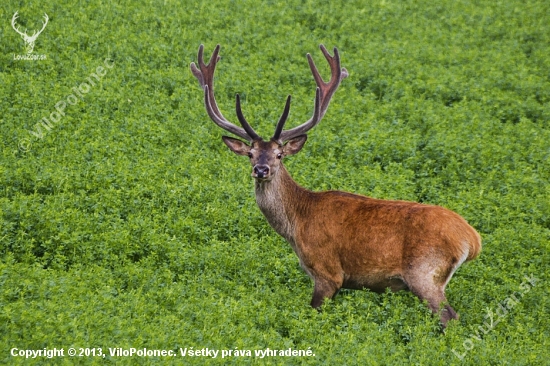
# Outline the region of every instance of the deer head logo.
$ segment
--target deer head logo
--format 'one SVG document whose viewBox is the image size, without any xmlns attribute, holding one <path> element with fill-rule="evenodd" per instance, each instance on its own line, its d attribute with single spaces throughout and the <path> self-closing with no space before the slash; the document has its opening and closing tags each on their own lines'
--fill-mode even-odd
<svg viewBox="0 0 550 366">
<path fill-rule="evenodd" d="M 27 54 L 32 53 L 35 45 L 36 40 L 40 34 L 45 28 L 48 22 L 49 18 L 45 12 L 44 19 L 42 29 L 39 31 L 34 31 L 31 36 L 27 35 L 26 30 L 25 32 L 21 32 L 16 25 L 16 21 L 18 17 L 18 12 L 16 12 L 12 18 L 11 24 L 14 30 L 22 37 L 25 42 L 26 46 L 25 46 Z"/>
</svg>

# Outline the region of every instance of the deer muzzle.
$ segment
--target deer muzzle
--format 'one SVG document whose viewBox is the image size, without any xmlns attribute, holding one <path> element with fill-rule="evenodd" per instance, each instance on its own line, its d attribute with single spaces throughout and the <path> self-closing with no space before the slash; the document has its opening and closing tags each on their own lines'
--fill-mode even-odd
<svg viewBox="0 0 550 366">
<path fill-rule="evenodd" d="M 252 176 L 255 178 L 262 179 L 264 179 L 268 177 L 270 172 L 270 169 L 268 165 L 263 165 L 258 164 L 253 167 L 253 172 Z"/>
</svg>

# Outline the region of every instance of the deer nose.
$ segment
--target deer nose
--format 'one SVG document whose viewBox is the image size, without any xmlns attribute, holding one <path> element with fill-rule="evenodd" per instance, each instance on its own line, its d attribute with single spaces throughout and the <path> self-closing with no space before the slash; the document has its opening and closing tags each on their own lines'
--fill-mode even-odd
<svg viewBox="0 0 550 366">
<path fill-rule="evenodd" d="M 268 165 L 255 165 L 253 169 L 254 175 L 258 178 L 263 178 L 269 175 L 269 173 L 270 169 Z"/>
</svg>

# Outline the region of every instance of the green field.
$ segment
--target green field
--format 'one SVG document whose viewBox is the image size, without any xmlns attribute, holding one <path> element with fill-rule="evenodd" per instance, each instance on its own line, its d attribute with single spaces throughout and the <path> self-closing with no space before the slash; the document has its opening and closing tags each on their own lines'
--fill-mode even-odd
<svg viewBox="0 0 550 366">
<path fill-rule="evenodd" d="M 550 1 L 455 1 L 237 1 L 32 1 L 7 0 L 0 3 L 0 98 L 2 138 L 0 142 L 0 364 L 143 364 L 512 365 L 550 365 Z M 460 267 L 447 288 L 447 298 L 460 316 L 441 335 L 438 319 L 410 292 L 384 293 L 344 290 L 319 313 L 309 306 L 313 285 L 288 243 L 271 229 L 256 205 L 248 161 L 231 153 L 220 139 L 226 133 L 212 123 L 204 109 L 202 91 L 189 69 L 202 42 L 207 55 L 220 43 L 222 57 L 216 72 L 216 95 L 223 114 L 235 123 L 235 93 L 241 93 L 244 114 L 261 136 L 271 135 L 289 93 L 294 99 L 287 128 L 303 123 L 312 114 L 315 86 L 305 55 L 311 53 L 325 79 L 330 73 L 318 46 L 337 47 L 350 76 L 342 82 L 323 121 L 312 131 L 302 152 L 284 161 L 297 183 L 314 191 L 337 189 L 385 199 L 400 199 L 440 205 L 458 212 L 483 236 L 483 250 L 477 259 Z M 17 10 L 19 30 L 40 30 L 45 12 L 50 22 L 36 40 L 33 53 L 46 59 L 21 60 L 26 44 L 10 23 Z M 64 349 L 64 357 L 25 359 L 14 351 Z M 124 357 L 124 349 L 172 350 L 177 356 Z M 309 356 L 255 355 L 268 350 L 310 350 Z M 189 350 L 218 350 L 217 356 L 190 356 Z M 83 356 L 67 356 L 70 347 Z"/>
</svg>

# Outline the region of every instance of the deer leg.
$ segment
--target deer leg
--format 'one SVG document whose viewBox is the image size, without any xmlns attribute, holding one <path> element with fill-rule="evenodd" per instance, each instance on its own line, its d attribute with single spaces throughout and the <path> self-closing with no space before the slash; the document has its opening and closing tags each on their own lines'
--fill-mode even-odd
<svg viewBox="0 0 550 366">
<path fill-rule="evenodd" d="M 448 321 L 452 319 L 458 319 L 459 317 L 455 311 L 448 303 L 444 293 L 446 280 L 441 283 L 437 283 L 439 278 L 438 276 L 433 276 L 434 271 L 429 271 L 428 273 L 424 274 L 416 272 L 405 277 L 405 280 L 410 290 L 422 300 L 426 300 L 431 311 L 435 314 L 439 314 L 443 329 L 445 328 Z"/>
<path fill-rule="evenodd" d="M 455 311 L 447 302 L 443 289 L 437 288 L 435 287 L 431 288 L 427 288 L 423 287 L 419 288 L 411 287 L 411 291 L 422 300 L 426 300 L 431 311 L 435 314 L 439 314 L 441 323 L 444 329 L 446 326 L 448 321 L 452 319 L 458 319 L 459 317 Z"/>
<path fill-rule="evenodd" d="M 318 277 L 314 279 L 314 283 L 315 282 L 313 295 L 311 305 L 314 308 L 319 309 L 323 303 L 325 298 L 333 298 L 338 292 L 342 285 L 342 281 L 336 281 Z"/>
<path fill-rule="evenodd" d="M 441 323 L 444 329 L 446 326 L 448 321 L 452 319 L 459 319 L 458 315 L 453 308 L 449 305 L 445 296 L 442 290 L 432 293 L 424 294 L 419 297 L 428 301 L 428 306 L 434 314 L 439 314 Z"/>
</svg>

